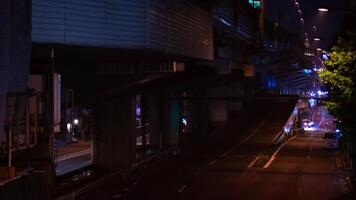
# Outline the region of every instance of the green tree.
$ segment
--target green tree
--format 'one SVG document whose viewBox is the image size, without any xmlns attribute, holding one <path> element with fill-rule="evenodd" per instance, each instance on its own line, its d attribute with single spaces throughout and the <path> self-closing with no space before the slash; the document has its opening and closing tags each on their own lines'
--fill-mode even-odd
<svg viewBox="0 0 356 200">
<path fill-rule="evenodd" d="M 330 92 L 329 98 L 326 104 L 329 111 L 340 120 L 342 121 L 345 129 L 348 133 L 352 133 L 349 131 L 355 130 L 356 120 L 356 112 L 355 108 L 356 104 L 356 90 L 355 86 L 356 80 L 356 32 L 352 31 L 349 31 L 346 37 L 338 38 L 336 45 L 333 46 L 330 53 L 330 59 L 324 62 L 327 67 L 326 70 L 319 73 L 322 82 L 329 88 Z"/>
<path fill-rule="evenodd" d="M 341 121 L 342 128 L 347 142 L 351 144 L 351 151 L 352 165 L 354 169 L 353 171 L 356 172 L 356 87 L 356 31 L 349 31 L 343 36 L 338 38 L 336 44 L 332 47 L 329 60 L 325 61 L 326 70 L 319 72 L 319 75 L 323 84 L 329 88 L 329 98 L 325 103 L 327 108 L 337 119 Z"/>
</svg>

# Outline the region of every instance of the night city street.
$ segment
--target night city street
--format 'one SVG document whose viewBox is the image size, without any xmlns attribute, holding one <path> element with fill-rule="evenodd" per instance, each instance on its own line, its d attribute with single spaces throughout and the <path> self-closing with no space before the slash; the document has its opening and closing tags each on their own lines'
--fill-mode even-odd
<svg viewBox="0 0 356 200">
<path fill-rule="evenodd" d="M 356 200 L 356 71 L 356 0 L 39 0 L 0 0 L 0 200 L 261 200 Z"/>
</svg>

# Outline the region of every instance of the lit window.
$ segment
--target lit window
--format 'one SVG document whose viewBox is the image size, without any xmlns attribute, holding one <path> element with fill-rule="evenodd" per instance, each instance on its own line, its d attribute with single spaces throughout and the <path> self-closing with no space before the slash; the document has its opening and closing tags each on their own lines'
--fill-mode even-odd
<svg viewBox="0 0 356 200">
<path fill-rule="evenodd" d="M 249 0 L 249 4 L 254 8 L 260 8 L 261 7 L 261 3 L 260 0 Z"/>
</svg>

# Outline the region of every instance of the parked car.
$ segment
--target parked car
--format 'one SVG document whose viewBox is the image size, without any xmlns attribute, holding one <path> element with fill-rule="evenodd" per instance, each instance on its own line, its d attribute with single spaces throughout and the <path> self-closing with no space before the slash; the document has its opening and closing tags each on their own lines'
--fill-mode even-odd
<svg viewBox="0 0 356 200">
<path fill-rule="evenodd" d="M 324 147 L 330 149 L 335 149 L 339 147 L 339 134 L 335 132 L 326 132 L 323 137 L 324 139 Z"/>
</svg>

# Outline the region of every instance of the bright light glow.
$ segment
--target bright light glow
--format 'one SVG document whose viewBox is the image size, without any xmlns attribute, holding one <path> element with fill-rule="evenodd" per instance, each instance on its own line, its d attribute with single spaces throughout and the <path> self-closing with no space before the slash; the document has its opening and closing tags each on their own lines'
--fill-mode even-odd
<svg viewBox="0 0 356 200">
<path fill-rule="evenodd" d="M 78 119 L 74 119 L 73 122 L 76 126 L 77 125 L 79 124 L 79 120 Z"/>
<path fill-rule="evenodd" d="M 71 132 L 71 127 L 73 126 L 69 123 L 67 123 L 66 128 L 67 126 L 67 131 L 70 132 Z"/>
<path fill-rule="evenodd" d="M 314 38 L 314 41 L 320 41 L 320 38 Z"/>
<path fill-rule="evenodd" d="M 317 105 L 317 103 L 316 99 L 309 99 L 310 106 L 313 107 Z M 312 94 L 311 95 L 312 97 Z M 314 94 L 314 96 L 315 96 L 315 95 Z"/>
<path fill-rule="evenodd" d="M 326 8 L 318 8 L 318 11 L 324 12 L 328 12 L 328 9 Z"/>
<path fill-rule="evenodd" d="M 184 124 L 186 127 L 187 123 L 187 120 L 184 116 L 182 119 L 183 126 Z"/>
<path fill-rule="evenodd" d="M 320 48 L 316 48 L 317 51 L 322 51 L 322 49 Z"/>
<path fill-rule="evenodd" d="M 325 54 L 322 54 L 322 60 L 328 60 L 329 58 L 327 53 L 323 53 Z"/>
<path fill-rule="evenodd" d="M 303 69 L 303 72 L 306 74 L 311 74 L 312 72 L 312 70 L 310 69 Z"/>
<path fill-rule="evenodd" d="M 338 133 L 341 131 L 338 129 L 335 130 L 337 134 Z"/>
<path fill-rule="evenodd" d="M 323 91 L 318 90 L 317 92 L 320 97 L 323 93 L 321 92 Z"/>
<path fill-rule="evenodd" d="M 306 131 L 313 131 L 318 130 L 314 127 L 304 127 L 303 129 Z"/>
</svg>

